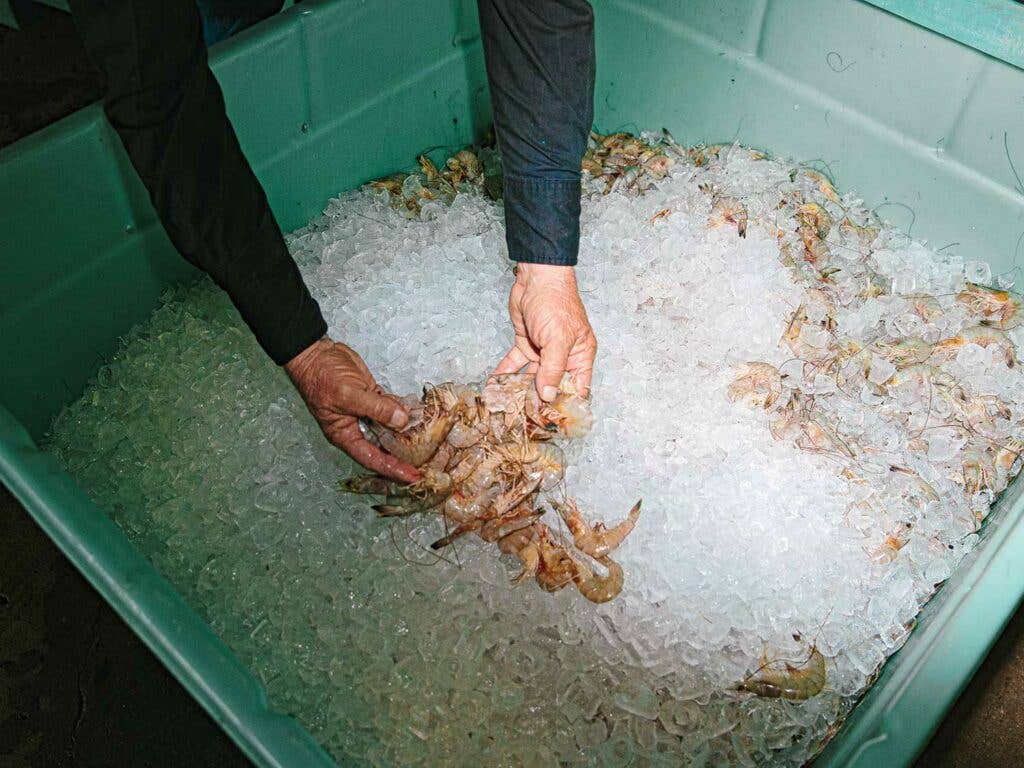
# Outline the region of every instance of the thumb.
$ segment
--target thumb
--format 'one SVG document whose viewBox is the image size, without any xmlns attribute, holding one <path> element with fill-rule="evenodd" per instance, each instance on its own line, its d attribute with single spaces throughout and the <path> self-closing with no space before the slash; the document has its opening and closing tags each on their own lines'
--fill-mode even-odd
<svg viewBox="0 0 1024 768">
<path fill-rule="evenodd" d="M 392 397 L 367 390 L 350 391 L 342 407 L 348 412 L 354 415 L 370 419 L 393 429 L 401 429 L 408 423 L 409 415 L 405 408 Z"/>
<path fill-rule="evenodd" d="M 540 363 L 536 378 L 537 391 L 543 401 L 550 402 L 557 396 L 558 388 L 564 374 L 572 345 L 569 339 L 559 335 L 540 350 Z"/>
</svg>

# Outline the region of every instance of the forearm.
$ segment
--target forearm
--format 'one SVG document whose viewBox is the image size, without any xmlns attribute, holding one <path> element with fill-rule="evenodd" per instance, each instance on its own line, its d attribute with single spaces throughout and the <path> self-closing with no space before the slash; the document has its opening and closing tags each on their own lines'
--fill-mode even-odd
<svg viewBox="0 0 1024 768">
<path fill-rule="evenodd" d="M 571 266 L 577 263 L 579 240 L 580 189 L 580 165 L 593 119 L 594 60 L 593 14 L 589 4 L 583 0 L 547 0 L 529 3 L 522 0 L 478 0 L 481 26 L 496 132 L 502 153 L 507 237 L 510 258 L 520 262 Z"/>
<path fill-rule="evenodd" d="M 280 365 L 326 333 L 326 324 L 286 247 L 263 190 L 241 150 L 225 111 L 222 93 L 209 68 L 196 4 L 171 0 L 72 0 L 71 6 L 79 32 L 93 60 L 105 75 L 107 86 L 104 109 L 145 186 L 164 227 L 176 247 L 186 259 L 206 272 L 227 292 L 265 350 Z"/>
</svg>

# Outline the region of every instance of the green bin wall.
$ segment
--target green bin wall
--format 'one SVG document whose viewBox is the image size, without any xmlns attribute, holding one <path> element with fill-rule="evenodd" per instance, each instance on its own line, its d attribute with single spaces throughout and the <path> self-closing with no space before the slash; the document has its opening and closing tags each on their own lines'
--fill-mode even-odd
<svg viewBox="0 0 1024 768">
<path fill-rule="evenodd" d="M 913 2 L 900 0 L 597 0 L 596 126 L 601 131 L 669 128 L 680 143 L 736 141 L 807 161 L 830 173 L 843 191 L 854 189 L 885 218 L 965 258 L 989 260 L 997 273 L 1017 268 L 1024 221 L 1024 71 L 1024 10 L 1010 0 Z M 54 541 L 253 760 L 263 766 L 331 764 L 296 722 L 271 712 L 252 677 L 107 518 L 36 444 L 59 407 L 75 398 L 127 329 L 147 316 L 165 285 L 194 276 L 170 246 L 113 132 L 94 105 L 0 152 L 0 346 L 5 364 L 0 379 L 0 476 Z M 417 152 L 432 146 L 456 147 L 481 136 L 490 117 L 474 0 L 336 0 L 303 3 L 218 47 L 212 60 L 234 124 L 284 230 L 305 224 L 336 193 L 413 163 Z M 1006 494 L 980 545 L 923 613 L 921 623 L 817 763 L 829 766 L 908 765 L 969 679 L 1024 594 L 1024 529 L 1019 489 Z"/>
</svg>

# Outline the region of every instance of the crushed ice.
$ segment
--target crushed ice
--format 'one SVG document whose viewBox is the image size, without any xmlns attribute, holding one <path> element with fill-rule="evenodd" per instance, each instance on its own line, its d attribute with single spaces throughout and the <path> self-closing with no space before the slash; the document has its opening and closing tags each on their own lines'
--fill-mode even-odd
<svg viewBox="0 0 1024 768">
<path fill-rule="evenodd" d="M 816 182 L 792 163 L 761 159 L 737 147 L 681 155 L 663 178 L 646 178 L 644 195 L 594 178 L 583 197 L 580 288 L 601 345 L 594 383 L 595 429 L 575 446 L 566 481 L 585 510 L 616 520 L 642 495 L 645 515 L 619 552 L 628 583 L 618 599 L 597 607 L 568 592 L 508 589 L 508 569 L 483 542 L 468 542 L 444 562 L 424 550 L 436 525 L 428 518 L 385 524 L 335 488 L 352 464 L 326 443 L 287 380 L 261 353 L 224 296 L 208 282 L 173 292 L 55 424 L 51 444 L 69 470 L 256 673 L 275 707 L 298 717 L 341 763 L 431 765 L 467 759 L 498 765 L 655 763 L 800 765 L 817 752 L 885 660 L 905 639 L 919 608 L 977 540 L 975 529 L 993 498 L 983 482 L 965 487 L 963 430 L 941 427 L 942 406 L 929 405 L 916 381 L 903 382 L 894 358 L 872 352 L 858 376 L 813 370 L 781 340 L 802 306 L 805 321 L 793 343 L 802 350 L 826 347 L 837 335 L 864 343 L 913 336 L 935 345 L 970 326 L 969 313 L 954 298 L 966 279 L 988 282 L 988 265 L 938 255 L 887 226 L 871 231 L 871 216 L 853 196 L 820 202 L 851 226 L 825 229 L 779 199 L 795 191 L 811 197 Z M 355 345 L 383 385 L 402 394 L 426 382 L 480 380 L 505 350 L 509 333 L 505 305 L 510 280 L 500 206 L 477 192 L 396 212 L 386 190 L 365 188 L 331 201 L 323 215 L 288 239 L 335 337 Z M 822 405 L 833 437 L 856 446 L 857 461 L 829 445 L 773 438 L 772 418 L 787 401 L 755 408 L 727 397 L 739 364 L 763 360 L 785 374 L 786 389 Z M 1024 388 L 997 345 L 964 343 L 936 366 L 974 395 L 996 395 L 1020 421 Z M 735 691 L 763 657 L 805 658 L 815 648 L 826 658 L 827 683 L 819 694 L 798 703 Z M 792 252 L 822 253 L 811 231 L 828 247 L 837 301 L 825 307 L 808 298 L 806 264 Z M 711 227 L 713 198 L 712 189 L 742 202 L 750 219 L 745 238 L 727 221 Z M 884 285 L 868 292 L 857 266 L 869 260 Z M 992 435 L 1007 436 L 1006 418 L 992 416 Z M 919 294 L 933 294 L 935 305 L 914 306 Z"/>
</svg>

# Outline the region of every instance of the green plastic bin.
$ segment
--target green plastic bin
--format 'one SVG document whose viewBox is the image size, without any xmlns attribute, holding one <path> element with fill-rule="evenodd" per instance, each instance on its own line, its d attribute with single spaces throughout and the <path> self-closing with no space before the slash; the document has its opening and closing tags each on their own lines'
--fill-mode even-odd
<svg viewBox="0 0 1024 768">
<path fill-rule="evenodd" d="M 736 141 L 805 160 L 818 159 L 844 190 L 856 189 L 882 216 L 966 257 L 991 261 L 996 272 L 1017 268 L 1024 229 L 1024 9 L 1009 0 L 596 0 L 598 59 L 595 121 L 600 131 L 668 128 L 681 143 Z M 116 138 L 94 105 L 0 152 L 0 477 L 52 539 L 254 762 L 262 766 L 327 766 L 333 764 L 297 722 L 271 711 L 253 677 L 85 493 L 36 445 L 56 411 L 77 396 L 125 331 L 150 313 L 163 287 L 195 276 L 170 246 Z M 304 224 L 337 192 L 405 166 L 425 147 L 467 144 L 487 129 L 489 106 L 474 0 L 316 0 L 303 3 L 218 47 L 212 61 L 235 126 L 284 230 Z M 1019 485 L 1005 495 L 976 549 L 924 611 L 919 625 L 817 762 L 819 766 L 902 766 L 911 762 L 970 678 L 1024 595 L 1024 503 Z"/>
</svg>

